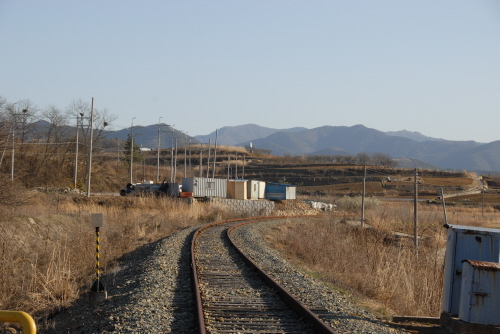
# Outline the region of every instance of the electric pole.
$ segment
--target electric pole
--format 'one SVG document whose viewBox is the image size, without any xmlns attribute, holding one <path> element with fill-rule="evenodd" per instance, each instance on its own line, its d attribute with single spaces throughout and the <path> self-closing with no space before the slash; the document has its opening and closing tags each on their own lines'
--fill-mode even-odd
<svg viewBox="0 0 500 334">
<path fill-rule="evenodd" d="M 94 98 L 92 97 L 91 111 L 90 118 L 90 139 L 88 157 L 88 166 L 87 187 L 87 191 L 86 196 L 89 197 L 90 195 L 91 175 L 92 154 L 93 142 L 93 127 L 94 107 Z"/>
<path fill-rule="evenodd" d="M 418 249 L 418 175 L 417 168 L 415 168 L 414 177 L 414 245 L 415 249 Z"/>
<path fill-rule="evenodd" d="M 162 117 L 159 117 L 158 128 L 158 136 L 157 155 L 157 166 L 156 179 L 156 183 L 159 183 L 159 177 L 160 155 L 160 144 L 161 144 L 160 140 L 161 124 L 160 122 Z"/>
<path fill-rule="evenodd" d="M 366 182 L 366 170 L 367 172 L 366 165 L 365 164 L 364 169 L 363 183 L 362 194 L 362 208 L 361 223 L 361 227 L 365 226 L 364 225 L 365 217 L 365 200 Z"/>
</svg>

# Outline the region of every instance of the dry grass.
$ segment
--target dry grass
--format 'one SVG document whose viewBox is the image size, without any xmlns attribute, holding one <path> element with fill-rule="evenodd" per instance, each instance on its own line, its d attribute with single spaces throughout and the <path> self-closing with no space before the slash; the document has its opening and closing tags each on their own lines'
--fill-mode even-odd
<svg viewBox="0 0 500 334">
<path fill-rule="evenodd" d="M 356 199 L 349 199 L 350 203 L 340 207 L 340 211 L 321 220 L 312 219 L 298 223 L 284 223 L 272 233 L 269 239 L 273 246 L 285 252 L 290 259 L 307 271 L 340 290 L 347 291 L 359 300 L 361 304 L 387 315 L 439 316 L 441 308 L 441 298 L 443 279 L 444 252 L 446 245 L 446 230 L 443 226 L 444 222 L 444 215 L 441 207 L 423 204 L 419 205 L 419 248 L 417 253 L 413 246 L 413 204 L 382 202 L 373 201 L 366 209 L 366 217 L 372 228 L 366 230 L 359 227 L 359 220 L 352 218 L 353 213 L 360 211 Z M 482 217 L 480 209 L 468 208 L 460 208 L 455 211 L 448 211 L 448 223 L 455 224 L 491 227 L 500 227 L 500 218 L 494 209 L 488 208 Z M 396 237 L 392 231 L 407 233 L 407 237 Z M 335 201 L 339 205 L 344 199 Z"/>
<path fill-rule="evenodd" d="M 143 197 L 126 198 L 122 197 L 76 197 L 55 193 L 50 194 L 30 193 L 30 200 L 19 204 L 12 211 L 12 206 L 1 205 L 2 219 L 0 223 L 0 309 L 9 309 L 22 310 L 38 316 L 46 314 L 66 306 L 83 291 L 88 291 L 95 277 L 95 229 L 91 227 L 91 213 L 104 213 L 105 224 L 101 231 L 101 264 L 103 272 L 112 271 L 117 264 L 116 259 L 142 245 L 164 237 L 183 228 L 229 217 L 228 213 L 204 204 L 189 205 L 179 199 Z"/>
</svg>

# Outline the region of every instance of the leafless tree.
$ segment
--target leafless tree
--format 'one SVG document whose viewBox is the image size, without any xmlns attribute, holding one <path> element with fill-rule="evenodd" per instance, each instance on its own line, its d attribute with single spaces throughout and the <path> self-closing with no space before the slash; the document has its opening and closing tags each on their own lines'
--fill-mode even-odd
<svg viewBox="0 0 500 334">
<path fill-rule="evenodd" d="M 88 143 L 90 136 L 90 127 L 91 103 L 80 99 L 72 101 L 66 109 L 66 112 L 70 118 L 74 117 L 76 125 L 76 119 L 78 119 L 78 130 L 80 131 L 82 143 Z M 110 125 L 116 120 L 117 116 L 109 113 L 107 109 L 99 109 L 94 107 L 93 128 L 94 128 L 93 139 L 93 143 L 98 142 L 103 136 L 105 132 L 105 128 Z M 83 152 L 87 153 L 86 144 Z"/>
<path fill-rule="evenodd" d="M 370 164 L 371 158 L 370 160 L 370 156 L 367 153 L 363 152 L 361 152 L 357 154 L 356 158 L 356 162 L 360 165 L 366 165 Z"/>
<path fill-rule="evenodd" d="M 25 99 L 14 103 L 7 103 L 5 107 L 5 120 L 10 123 L 11 128 L 15 131 L 15 139 L 23 143 L 30 139 L 30 134 L 32 135 L 34 130 L 36 126 L 36 122 L 38 119 L 38 107 L 33 104 L 29 99 Z"/>
<path fill-rule="evenodd" d="M 373 153 L 371 157 L 372 164 L 377 166 L 394 167 L 397 165 L 390 155 L 382 153 Z"/>
</svg>

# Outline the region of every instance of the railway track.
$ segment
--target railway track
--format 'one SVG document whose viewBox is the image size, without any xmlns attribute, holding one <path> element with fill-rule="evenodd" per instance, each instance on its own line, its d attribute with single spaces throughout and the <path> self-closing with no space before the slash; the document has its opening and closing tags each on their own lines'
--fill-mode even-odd
<svg viewBox="0 0 500 334">
<path fill-rule="evenodd" d="M 334 333 L 332 329 L 326 325 L 311 311 L 284 290 L 277 283 L 262 272 L 231 243 L 228 231 L 234 226 L 241 224 L 243 220 L 233 220 L 210 224 L 198 230 L 193 238 L 192 248 L 193 282 L 196 293 L 199 333 Z M 272 218 L 267 217 L 256 220 L 268 220 Z M 249 223 L 248 219 L 243 223 Z"/>
</svg>

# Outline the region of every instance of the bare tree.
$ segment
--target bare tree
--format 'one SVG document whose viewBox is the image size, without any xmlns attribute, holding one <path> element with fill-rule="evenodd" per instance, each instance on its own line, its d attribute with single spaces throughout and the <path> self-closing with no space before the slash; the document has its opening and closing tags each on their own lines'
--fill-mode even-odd
<svg viewBox="0 0 500 334">
<path fill-rule="evenodd" d="M 397 163 L 394 161 L 390 155 L 382 153 L 373 153 L 371 157 L 372 164 L 378 166 L 392 167 L 396 167 Z"/>
<path fill-rule="evenodd" d="M 356 158 L 356 162 L 360 165 L 367 165 L 369 164 L 371 160 L 369 155 L 368 154 L 364 152 L 361 152 L 357 154 Z"/>
<path fill-rule="evenodd" d="M 5 107 L 5 114 L 6 120 L 10 123 L 11 127 L 15 132 L 15 140 L 19 139 L 21 143 L 26 142 L 33 134 L 36 126 L 36 122 L 38 119 L 38 109 L 29 99 L 25 99 L 14 103 L 8 103 Z"/>
<path fill-rule="evenodd" d="M 91 104 L 80 99 L 72 101 L 66 109 L 66 112 L 69 117 L 74 117 L 75 123 L 78 118 L 78 128 L 82 137 L 82 143 L 88 143 L 88 138 L 90 138 L 90 126 Z M 107 109 L 102 109 L 94 108 L 93 127 L 94 127 L 93 140 L 93 144 L 99 141 L 103 136 L 105 132 L 105 128 L 110 125 L 116 120 L 117 116 L 109 113 Z M 85 144 L 84 152 L 87 153 L 87 149 Z"/>
</svg>

